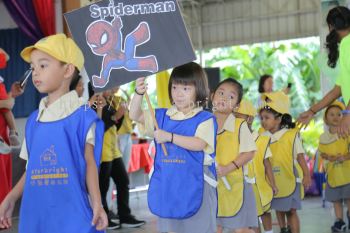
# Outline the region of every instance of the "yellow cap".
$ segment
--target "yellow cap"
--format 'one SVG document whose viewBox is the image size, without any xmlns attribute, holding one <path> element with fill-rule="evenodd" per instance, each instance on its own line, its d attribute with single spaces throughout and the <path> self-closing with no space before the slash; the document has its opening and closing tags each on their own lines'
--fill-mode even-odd
<svg viewBox="0 0 350 233">
<path fill-rule="evenodd" d="M 345 110 L 346 107 L 345 106 L 343 103 L 337 100 L 334 101 L 334 102 L 330 104 L 327 108 L 328 109 L 331 107 L 336 106 L 340 108 L 341 110 Z"/>
<path fill-rule="evenodd" d="M 323 119 L 326 123 L 326 113 L 328 110 L 329 109 L 332 107 L 336 106 L 340 108 L 342 111 L 346 109 L 345 105 L 341 102 L 337 100 L 335 100 L 335 101 L 331 103 L 331 104 L 327 106 L 326 110 L 324 112 Z"/>
<path fill-rule="evenodd" d="M 263 106 L 259 107 L 263 109 L 266 105 L 267 106 L 271 108 L 277 112 L 283 114 L 289 114 L 289 107 L 290 103 L 289 98 L 284 92 L 280 91 L 277 92 L 265 93 L 262 94 L 261 98 L 263 101 Z"/>
<path fill-rule="evenodd" d="M 33 45 L 25 48 L 21 51 L 21 56 L 26 62 L 30 63 L 30 55 L 33 50 L 36 49 L 40 50 L 46 53 L 60 61 L 64 62 L 68 64 L 73 64 L 79 71 L 82 69 L 84 62 L 84 57 L 80 49 L 72 39 L 67 38 L 65 34 L 57 34 L 43 38 Z"/>
<path fill-rule="evenodd" d="M 251 102 L 245 99 L 242 99 L 241 103 L 240 101 L 239 107 L 237 111 L 237 113 L 238 113 L 250 116 L 256 116 L 257 112 L 256 108 L 255 108 Z"/>
</svg>

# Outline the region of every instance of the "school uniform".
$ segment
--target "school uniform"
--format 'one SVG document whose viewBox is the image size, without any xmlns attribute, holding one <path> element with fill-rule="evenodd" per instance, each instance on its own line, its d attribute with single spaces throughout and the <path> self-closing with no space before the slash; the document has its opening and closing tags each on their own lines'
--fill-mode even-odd
<svg viewBox="0 0 350 233">
<path fill-rule="evenodd" d="M 221 179 L 218 179 L 218 184 L 217 188 L 218 194 L 218 211 L 217 224 L 227 229 L 237 229 L 249 227 L 257 227 L 258 225 L 256 205 L 252 185 L 254 181 L 248 177 L 248 166 L 243 166 L 238 169 L 233 171 L 226 175 L 226 178 L 231 188 L 230 191 L 225 185 Z M 221 131 L 217 133 L 216 159 L 219 164 L 225 166 L 235 160 L 240 153 L 247 152 L 253 152 L 257 150 L 256 145 L 247 124 L 243 119 L 235 118 L 233 114 L 230 114 L 227 118 Z"/>
<path fill-rule="evenodd" d="M 82 105 L 75 91 L 71 91 L 58 99 L 47 107 L 47 96 L 40 101 L 39 109 L 31 114 L 26 122 L 25 138 L 20 155 L 20 157 L 27 160 L 26 177 L 20 211 L 19 232 L 34 233 L 58 232 L 63 233 L 80 232 L 85 233 L 100 232 L 91 223 L 93 215 L 87 190 L 86 179 L 85 143 L 94 144 L 94 154 L 97 168 L 100 163 L 103 135 L 103 124 L 94 111 L 87 106 Z"/>
<path fill-rule="evenodd" d="M 252 134 L 257 146 L 257 151 L 255 155 L 253 160 L 248 164 L 249 172 L 249 176 L 254 179 L 253 190 L 255 195 L 256 205 L 258 216 L 260 216 L 269 211 L 271 207 L 271 202 L 273 198 L 273 191 L 271 186 L 268 181 L 265 171 L 264 160 L 269 159 L 273 156 L 269 147 L 270 141 L 270 137 L 265 135 L 260 135 L 256 132 L 253 132 Z"/>
<path fill-rule="evenodd" d="M 350 160 L 342 161 L 344 162 L 336 161 L 332 162 L 324 159 L 324 166 L 326 174 L 326 179 L 327 183 L 325 192 L 326 200 L 331 202 L 340 201 L 350 198 Z M 320 136 L 319 151 L 321 153 L 325 153 L 329 155 L 338 156 L 338 154 L 343 156 L 348 154 L 349 150 L 350 138 L 338 138 L 337 134 L 332 134 L 327 130 Z"/>
<path fill-rule="evenodd" d="M 271 208 L 280 211 L 288 211 L 292 209 L 301 209 L 301 201 L 304 196 L 304 189 L 302 184 L 303 176 L 302 170 L 297 160 L 297 154 L 305 154 L 297 129 L 286 129 L 284 128 L 271 135 L 271 142 L 270 147 L 272 154 L 271 163 L 276 184 L 279 191 L 274 197 L 271 203 Z"/>
<path fill-rule="evenodd" d="M 168 157 L 164 155 L 160 144 L 156 143 L 156 152 L 154 166 L 154 172 L 151 178 L 148 193 L 148 204 L 151 212 L 159 217 L 158 222 L 158 232 L 196 233 L 211 233 L 216 232 L 216 227 L 217 199 L 215 185 L 216 187 L 216 177 L 214 161 L 215 155 L 215 143 L 216 121 L 213 114 L 205 111 L 200 107 L 193 109 L 189 113 L 185 114 L 177 110 L 176 105 L 168 109 L 156 109 L 156 118 L 160 128 L 166 131 L 183 136 L 197 137 L 205 141 L 207 145 L 203 151 L 190 151 L 180 147 L 170 142 L 164 143 L 168 153 Z M 145 126 L 147 135 L 151 136 L 154 129 L 150 114 L 145 112 Z"/>
</svg>

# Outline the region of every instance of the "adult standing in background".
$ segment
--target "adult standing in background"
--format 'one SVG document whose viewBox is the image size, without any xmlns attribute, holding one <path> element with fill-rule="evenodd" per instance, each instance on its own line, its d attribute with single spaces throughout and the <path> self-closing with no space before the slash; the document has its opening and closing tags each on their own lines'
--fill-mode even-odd
<svg viewBox="0 0 350 233">
<path fill-rule="evenodd" d="M 328 65 L 333 68 L 338 64 L 340 68 L 339 71 L 334 88 L 325 95 L 322 99 L 300 115 L 297 121 L 302 126 L 306 126 L 314 116 L 318 112 L 329 105 L 335 100 L 341 96 L 343 97 L 347 109 L 343 111 L 343 117 L 339 126 L 337 127 L 336 132 L 341 136 L 345 136 L 350 134 L 350 61 L 349 53 L 350 49 L 350 10 L 346 7 L 338 6 L 331 9 L 328 13 L 326 21 L 329 28 L 329 33 L 326 38 L 326 47 L 328 51 Z"/>
</svg>

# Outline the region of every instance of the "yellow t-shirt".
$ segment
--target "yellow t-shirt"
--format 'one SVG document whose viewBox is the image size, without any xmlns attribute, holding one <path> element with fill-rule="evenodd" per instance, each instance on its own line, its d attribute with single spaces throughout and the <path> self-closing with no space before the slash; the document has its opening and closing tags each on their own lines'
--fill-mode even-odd
<svg viewBox="0 0 350 233">
<path fill-rule="evenodd" d="M 114 125 L 108 129 L 104 134 L 103 143 L 102 153 L 102 157 L 101 162 L 108 162 L 112 161 L 117 158 L 120 158 L 122 155 L 119 149 L 118 144 L 118 137 L 117 130 L 115 125 Z"/>
<path fill-rule="evenodd" d="M 132 132 L 133 128 L 132 127 L 132 122 L 130 118 L 129 117 L 129 112 L 127 109 L 127 103 L 122 97 L 115 95 L 114 94 L 112 101 L 112 105 L 117 112 L 118 110 L 118 108 L 122 105 L 124 105 L 125 109 L 126 109 L 121 127 L 118 130 L 118 135 L 127 134 L 133 133 Z"/>
</svg>

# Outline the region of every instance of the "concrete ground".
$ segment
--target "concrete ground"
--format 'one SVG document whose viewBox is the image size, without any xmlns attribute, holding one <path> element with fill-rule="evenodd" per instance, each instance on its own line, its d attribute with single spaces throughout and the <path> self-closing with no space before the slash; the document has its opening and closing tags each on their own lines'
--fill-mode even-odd
<svg viewBox="0 0 350 233">
<path fill-rule="evenodd" d="M 322 203 L 321 198 L 317 197 L 308 198 L 303 201 L 303 209 L 299 213 L 300 220 L 301 224 L 301 233 L 331 233 L 330 227 L 333 223 L 334 217 L 333 211 L 331 207 L 322 208 Z M 125 229 L 113 230 L 107 232 L 109 233 L 153 233 L 157 232 L 156 228 L 157 226 L 156 221 L 157 221 L 156 217 L 151 214 L 148 209 L 147 204 L 147 199 L 145 191 L 140 193 L 133 193 L 131 196 L 130 201 L 133 213 L 137 218 L 147 221 L 146 225 L 142 226 L 141 228 L 131 229 Z M 1 233 L 13 233 L 17 232 L 17 224 L 18 220 L 15 220 L 15 224 L 13 228 L 9 230 L 1 231 Z M 275 224 L 274 228 L 274 232 L 280 232 Z"/>
</svg>

